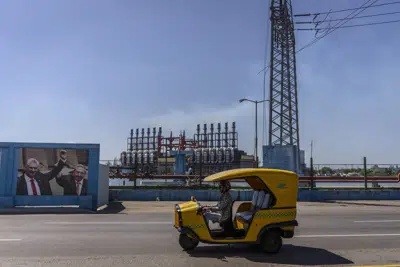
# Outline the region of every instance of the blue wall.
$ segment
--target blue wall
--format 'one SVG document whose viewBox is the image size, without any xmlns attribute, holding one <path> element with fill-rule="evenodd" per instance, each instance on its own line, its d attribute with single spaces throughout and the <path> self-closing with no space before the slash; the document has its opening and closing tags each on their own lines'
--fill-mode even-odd
<svg viewBox="0 0 400 267">
<path fill-rule="evenodd" d="M 298 173 L 300 172 L 300 162 L 298 162 L 299 156 L 298 158 L 298 153 L 297 146 L 291 145 L 275 145 L 271 146 L 267 145 L 263 147 L 263 167 L 266 168 L 279 169 L 292 171 Z"/>
<path fill-rule="evenodd" d="M 215 190 L 153 190 L 149 189 L 147 190 L 110 190 L 110 200 L 131 201 L 154 201 L 158 198 L 162 201 L 185 201 L 190 200 L 191 196 L 195 196 L 198 201 L 219 201 L 219 192 Z M 400 190 L 359 191 L 341 190 L 299 190 L 298 195 L 298 201 L 318 201 L 341 200 L 400 200 Z M 251 201 L 252 195 L 252 190 L 232 190 L 232 196 L 234 200 L 237 200 L 238 195 L 240 194 L 240 201 Z"/>
<path fill-rule="evenodd" d="M 82 208 L 96 210 L 98 206 L 98 185 L 100 144 L 74 144 L 52 143 L 6 143 L 0 142 L 1 161 L 0 168 L 0 208 L 11 208 L 17 206 L 48 206 L 71 205 L 78 205 Z M 21 148 L 41 148 L 56 149 L 87 150 L 89 155 L 88 174 L 88 192 L 87 196 L 20 196 L 16 194 L 19 160 L 19 153 Z"/>
<path fill-rule="evenodd" d="M 98 198 L 97 207 L 102 206 L 108 204 L 109 200 L 109 167 L 105 165 L 101 164 L 99 164 L 99 168 L 98 185 Z"/>
</svg>

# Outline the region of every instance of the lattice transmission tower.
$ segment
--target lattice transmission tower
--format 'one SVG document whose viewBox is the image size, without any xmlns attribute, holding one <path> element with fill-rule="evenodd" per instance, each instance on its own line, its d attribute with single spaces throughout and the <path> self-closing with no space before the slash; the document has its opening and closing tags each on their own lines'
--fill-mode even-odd
<svg viewBox="0 0 400 267">
<path fill-rule="evenodd" d="M 291 0 L 271 0 L 271 6 L 270 19 L 271 23 L 270 64 L 270 75 L 269 96 L 271 101 L 269 103 L 269 145 L 293 145 L 297 146 L 299 158 L 299 133 L 298 100 L 297 88 L 295 39 Z"/>
</svg>

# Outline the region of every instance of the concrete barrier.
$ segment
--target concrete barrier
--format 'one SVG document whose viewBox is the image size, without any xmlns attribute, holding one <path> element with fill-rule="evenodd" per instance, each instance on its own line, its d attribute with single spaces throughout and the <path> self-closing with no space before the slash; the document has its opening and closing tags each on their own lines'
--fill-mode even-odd
<svg viewBox="0 0 400 267">
<path fill-rule="evenodd" d="M 154 189 L 132 190 L 109 190 L 109 195 L 110 201 L 154 201 L 158 199 L 161 201 L 187 201 L 193 196 L 200 201 L 219 201 L 220 192 L 216 190 L 158 190 Z M 400 190 L 372 190 L 368 191 L 360 190 L 299 190 L 298 195 L 298 201 L 314 202 L 336 200 L 400 200 Z M 251 201 L 252 197 L 252 190 L 232 190 L 231 192 L 233 200 L 247 201 Z"/>
<path fill-rule="evenodd" d="M 400 190 L 388 190 L 382 189 L 384 190 L 299 190 L 298 197 L 298 201 L 307 201 L 311 202 L 337 200 L 400 200 Z"/>
<path fill-rule="evenodd" d="M 185 201 L 190 200 L 191 196 L 194 196 L 197 200 L 202 201 L 218 201 L 220 195 L 219 191 L 215 190 L 157 190 L 145 189 L 143 190 L 110 190 L 109 197 L 110 195 L 110 201 L 120 200 L 118 201 L 154 201 L 158 199 L 161 201 Z M 232 190 L 232 198 L 235 200 L 239 199 L 243 201 L 251 200 L 253 191 L 249 190 Z"/>
</svg>

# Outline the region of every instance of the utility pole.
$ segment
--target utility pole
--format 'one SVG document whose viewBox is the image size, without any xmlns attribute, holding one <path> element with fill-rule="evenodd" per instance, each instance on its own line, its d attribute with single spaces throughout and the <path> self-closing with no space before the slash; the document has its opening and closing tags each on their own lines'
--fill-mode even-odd
<svg viewBox="0 0 400 267">
<path fill-rule="evenodd" d="M 254 104 L 255 104 L 255 150 L 254 154 L 257 168 L 259 167 L 258 152 L 258 104 L 261 103 L 268 102 L 270 101 L 266 99 L 264 100 L 257 101 L 244 98 L 239 100 L 240 103 L 245 102 L 250 102 Z"/>
<path fill-rule="evenodd" d="M 297 162 L 300 162 L 300 149 L 299 134 L 298 97 L 297 88 L 295 39 L 291 0 L 271 0 L 270 13 L 271 26 L 270 61 L 270 73 L 269 96 L 270 101 L 269 106 L 269 129 L 268 140 L 270 146 L 279 145 L 293 145 L 297 146 Z"/>
<path fill-rule="evenodd" d="M 256 168 L 260 167 L 259 166 L 258 151 L 258 103 L 260 102 L 255 101 L 255 152 Z"/>
</svg>

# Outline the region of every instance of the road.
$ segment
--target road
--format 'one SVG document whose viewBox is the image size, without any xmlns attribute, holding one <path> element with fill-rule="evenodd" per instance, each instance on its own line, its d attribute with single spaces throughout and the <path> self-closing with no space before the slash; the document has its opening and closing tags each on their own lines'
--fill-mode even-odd
<svg viewBox="0 0 400 267">
<path fill-rule="evenodd" d="M 117 214 L 84 214 L 0 215 L 0 266 L 97 266 L 133 266 L 137 267 L 164 266 L 184 267 L 182 266 L 281 266 L 292 265 L 315 266 L 326 265 L 330 266 L 345 265 L 353 266 L 362 265 L 381 265 L 400 266 L 400 207 L 361 206 L 355 205 L 341 206 L 337 205 L 322 206 L 300 206 L 298 218 L 299 224 L 295 238 L 287 240 L 279 255 L 266 255 L 252 250 L 246 246 L 233 246 L 201 245 L 191 253 L 183 252 L 177 242 L 177 232 L 172 226 L 173 214 L 166 209 L 153 212 L 136 211 Z"/>
</svg>

